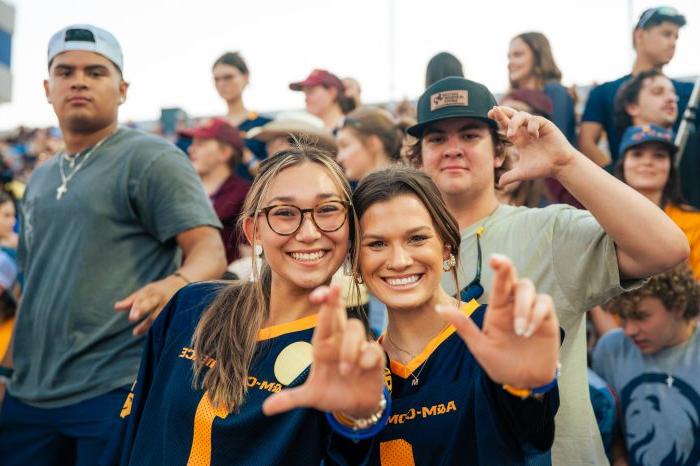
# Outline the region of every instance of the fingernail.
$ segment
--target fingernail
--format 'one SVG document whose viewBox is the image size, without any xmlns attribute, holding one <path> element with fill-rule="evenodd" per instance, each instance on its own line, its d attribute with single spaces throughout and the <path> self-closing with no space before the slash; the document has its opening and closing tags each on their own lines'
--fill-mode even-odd
<svg viewBox="0 0 700 466">
<path fill-rule="evenodd" d="M 514 323 L 514 328 L 516 335 L 521 336 L 523 336 L 526 330 L 526 328 L 525 319 L 521 317 L 516 317 Z"/>
<path fill-rule="evenodd" d="M 530 324 L 526 330 L 524 334 L 524 337 L 527 338 L 531 337 L 534 333 L 535 329 L 534 328 L 534 324 Z"/>
</svg>

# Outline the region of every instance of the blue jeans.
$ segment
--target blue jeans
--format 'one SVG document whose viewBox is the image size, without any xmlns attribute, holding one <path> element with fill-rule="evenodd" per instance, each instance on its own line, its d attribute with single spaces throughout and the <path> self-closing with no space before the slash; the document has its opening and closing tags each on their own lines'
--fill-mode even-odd
<svg viewBox="0 0 700 466">
<path fill-rule="evenodd" d="M 113 435 L 117 435 L 119 431 L 120 411 L 130 389 L 126 386 L 102 395 L 62 408 L 39 408 L 28 405 L 6 392 L 0 415 L 0 463 L 4 466 L 61 466 L 66 465 L 85 466 L 98 464 L 101 454 Z"/>
</svg>

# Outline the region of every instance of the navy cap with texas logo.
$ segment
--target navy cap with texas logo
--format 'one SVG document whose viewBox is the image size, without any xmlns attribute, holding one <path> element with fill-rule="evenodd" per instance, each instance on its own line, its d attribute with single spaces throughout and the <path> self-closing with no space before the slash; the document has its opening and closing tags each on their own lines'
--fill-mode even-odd
<svg viewBox="0 0 700 466">
<path fill-rule="evenodd" d="M 488 117 L 488 113 L 497 103 L 496 99 L 486 86 L 470 80 L 459 77 L 448 77 L 438 81 L 426 89 L 419 99 L 417 105 L 417 124 L 406 129 L 408 134 L 418 138 L 422 137 L 424 130 L 431 124 L 442 120 L 454 118 L 471 118 L 484 121 L 494 128 L 498 128 L 496 121 Z"/>
</svg>

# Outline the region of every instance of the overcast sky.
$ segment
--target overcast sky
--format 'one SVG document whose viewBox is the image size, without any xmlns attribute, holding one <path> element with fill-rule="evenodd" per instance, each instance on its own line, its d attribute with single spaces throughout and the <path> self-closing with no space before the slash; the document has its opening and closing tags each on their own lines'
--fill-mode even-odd
<svg viewBox="0 0 700 466">
<path fill-rule="evenodd" d="M 628 72 L 632 63 L 631 29 L 644 8 L 659 4 L 648 0 L 589 0 L 585 2 L 566 0 L 495 1 L 421 0 L 303 0 L 299 1 L 277 0 L 248 1 L 232 0 L 90 0 L 4 0 L 15 6 L 16 16 L 12 56 L 13 102 L 0 105 L 0 131 L 19 125 L 55 125 L 55 117 L 43 94 L 42 80 L 46 77 L 46 45 L 51 34 L 69 24 L 88 22 L 112 31 L 121 43 L 125 59 L 125 77 L 131 84 L 128 99 L 119 112 L 121 121 L 158 119 L 161 107 L 179 106 L 193 116 L 223 113 L 225 109 L 214 89 L 210 72 L 213 61 L 226 50 L 240 51 L 248 62 L 252 81 L 244 97 L 248 108 L 260 111 L 303 108 L 303 94 L 288 90 L 287 83 L 302 79 L 314 68 L 326 68 L 341 76 L 352 76 L 361 81 L 365 103 L 417 97 L 422 90 L 426 63 L 433 54 L 446 49 L 462 60 L 467 77 L 484 83 L 497 93 L 507 89 L 506 56 L 509 40 L 521 31 L 536 30 L 548 35 L 565 84 L 584 84 L 616 78 Z M 673 0 L 665 2 L 684 13 L 689 23 L 682 30 L 674 60 L 665 70 L 671 76 L 700 75 L 700 0 Z"/>
</svg>

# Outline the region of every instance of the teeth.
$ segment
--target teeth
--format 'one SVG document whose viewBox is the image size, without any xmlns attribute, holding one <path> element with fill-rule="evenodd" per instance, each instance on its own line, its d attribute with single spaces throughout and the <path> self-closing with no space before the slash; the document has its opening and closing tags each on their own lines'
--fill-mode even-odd
<svg viewBox="0 0 700 466">
<path fill-rule="evenodd" d="M 311 253 L 304 253 L 292 252 L 291 255 L 295 260 L 302 261 L 313 261 L 319 259 L 325 255 L 325 251 L 319 251 Z"/>
<path fill-rule="evenodd" d="M 420 279 L 419 275 L 412 275 L 408 277 L 398 278 L 388 278 L 386 279 L 387 283 L 393 286 L 397 286 L 411 284 L 416 282 Z"/>
</svg>

